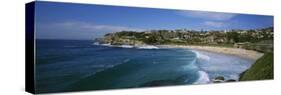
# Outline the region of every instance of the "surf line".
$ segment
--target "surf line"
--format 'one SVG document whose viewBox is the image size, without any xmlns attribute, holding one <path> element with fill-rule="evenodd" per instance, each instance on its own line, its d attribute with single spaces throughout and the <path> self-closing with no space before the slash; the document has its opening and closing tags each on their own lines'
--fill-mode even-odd
<svg viewBox="0 0 281 95">
<path fill-rule="evenodd" d="M 209 77 L 208 73 L 200 69 L 200 68 L 198 64 L 195 64 L 198 68 L 199 69 L 197 73 L 198 75 L 198 79 L 192 84 L 206 84 L 211 82 Z M 195 63 L 199 62 L 197 61 L 200 60 L 204 60 L 209 61 L 210 59 L 210 57 L 206 55 L 202 54 L 197 51 L 193 50 L 190 50 L 194 53 L 195 53 L 196 56 L 195 61 L 196 59 Z"/>
</svg>

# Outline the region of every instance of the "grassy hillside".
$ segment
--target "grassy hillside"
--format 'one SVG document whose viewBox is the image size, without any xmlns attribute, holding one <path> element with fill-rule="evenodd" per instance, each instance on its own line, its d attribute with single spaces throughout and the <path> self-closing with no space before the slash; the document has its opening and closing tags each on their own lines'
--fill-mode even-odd
<svg viewBox="0 0 281 95">
<path fill-rule="evenodd" d="M 266 53 L 265 55 L 256 61 L 257 62 L 253 64 L 248 70 L 241 74 L 239 81 L 256 80 L 273 79 L 273 53 Z"/>
</svg>

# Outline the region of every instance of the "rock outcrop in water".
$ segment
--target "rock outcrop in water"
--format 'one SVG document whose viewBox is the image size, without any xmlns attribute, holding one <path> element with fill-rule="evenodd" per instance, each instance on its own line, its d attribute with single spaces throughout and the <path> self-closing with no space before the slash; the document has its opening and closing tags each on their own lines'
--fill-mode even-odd
<svg viewBox="0 0 281 95">
<path fill-rule="evenodd" d="M 213 80 L 213 83 L 217 83 L 230 82 L 236 82 L 238 80 L 232 79 L 224 80 L 226 79 L 222 76 L 219 76 L 217 77 Z"/>
<path fill-rule="evenodd" d="M 226 80 L 226 82 L 236 82 L 236 80 L 232 79 L 228 79 L 230 80 Z"/>
<path fill-rule="evenodd" d="M 213 83 L 220 83 L 225 81 L 223 80 L 225 80 L 223 76 L 220 76 L 216 77 L 213 81 Z"/>
</svg>

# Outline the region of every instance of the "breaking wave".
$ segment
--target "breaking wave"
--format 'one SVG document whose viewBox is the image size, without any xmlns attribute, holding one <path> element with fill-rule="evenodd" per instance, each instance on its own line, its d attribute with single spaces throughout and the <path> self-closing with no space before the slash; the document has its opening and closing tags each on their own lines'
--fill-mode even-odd
<svg viewBox="0 0 281 95">
<path fill-rule="evenodd" d="M 208 61 L 210 60 L 210 57 L 206 55 L 200 53 L 196 51 L 193 51 L 196 55 L 199 60 L 203 60 Z"/>
<path fill-rule="evenodd" d="M 195 84 L 205 84 L 210 83 L 209 75 L 205 72 L 203 71 L 198 71 L 198 74 L 199 76 L 196 82 L 192 83 Z"/>
<path fill-rule="evenodd" d="M 151 45 L 145 45 L 143 46 L 138 46 L 135 48 L 142 49 L 160 49 L 158 47 Z"/>
<path fill-rule="evenodd" d="M 159 47 L 151 45 L 141 45 L 137 46 L 131 45 L 112 45 L 107 43 L 105 44 L 101 44 L 96 42 L 94 43 L 93 44 L 93 45 L 102 46 L 113 47 L 126 48 L 130 48 L 143 49 L 159 49 Z"/>
</svg>

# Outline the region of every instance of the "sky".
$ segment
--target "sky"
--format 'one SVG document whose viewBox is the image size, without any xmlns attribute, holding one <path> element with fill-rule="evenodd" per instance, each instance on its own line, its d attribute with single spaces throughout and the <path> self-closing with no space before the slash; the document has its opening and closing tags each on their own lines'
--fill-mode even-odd
<svg viewBox="0 0 281 95">
<path fill-rule="evenodd" d="M 36 33 L 37 39 L 67 39 L 84 40 L 88 40 L 92 39 L 99 38 L 108 33 L 116 32 L 124 30 L 143 31 L 147 30 L 168 29 L 177 29 L 206 30 L 219 30 L 242 29 L 253 29 L 269 27 L 273 26 L 273 16 L 263 15 L 236 14 L 232 13 L 211 12 L 201 11 L 179 10 L 158 9 L 152 8 L 123 7 L 117 6 L 94 5 L 86 4 L 61 3 L 47 2 L 37 2 L 35 12 L 35 23 Z"/>
</svg>

